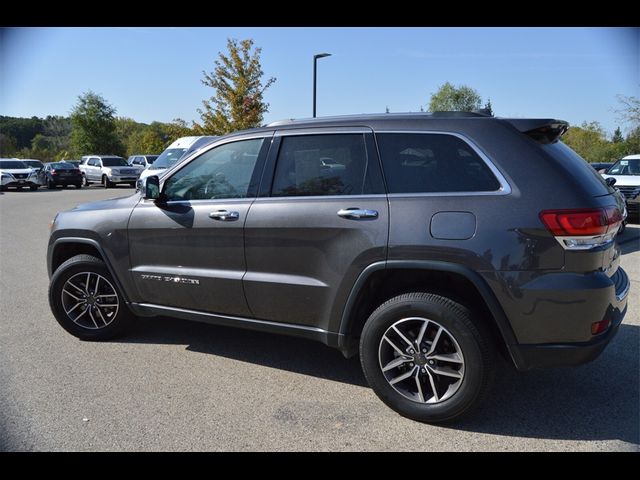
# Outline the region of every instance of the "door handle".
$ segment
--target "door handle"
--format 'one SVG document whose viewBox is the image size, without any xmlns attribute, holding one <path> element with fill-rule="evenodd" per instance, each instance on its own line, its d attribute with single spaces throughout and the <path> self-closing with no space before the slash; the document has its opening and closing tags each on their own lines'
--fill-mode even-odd
<svg viewBox="0 0 640 480">
<path fill-rule="evenodd" d="M 337 212 L 338 216 L 348 219 L 374 219 L 378 217 L 378 212 L 375 210 L 355 208 L 345 208 L 347 209 L 342 209 Z"/>
<path fill-rule="evenodd" d="M 239 212 L 235 211 L 220 210 L 209 213 L 209 217 L 215 220 L 226 221 L 234 221 L 239 219 Z"/>
</svg>

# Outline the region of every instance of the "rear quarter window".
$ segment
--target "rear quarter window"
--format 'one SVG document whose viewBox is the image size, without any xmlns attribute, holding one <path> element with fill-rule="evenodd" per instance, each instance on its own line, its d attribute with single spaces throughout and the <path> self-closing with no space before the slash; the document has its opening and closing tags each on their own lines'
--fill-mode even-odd
<svg viewBox="0 0 640 480">
<path fill-rule="evenodd" d="M 377 140 L 389 193 L 485 192 L 499 191 L 501 185 L 483 159 L 463 140 L 453 135 L 424 133 L 381 133 L 376 135 Z"/>
</svg>

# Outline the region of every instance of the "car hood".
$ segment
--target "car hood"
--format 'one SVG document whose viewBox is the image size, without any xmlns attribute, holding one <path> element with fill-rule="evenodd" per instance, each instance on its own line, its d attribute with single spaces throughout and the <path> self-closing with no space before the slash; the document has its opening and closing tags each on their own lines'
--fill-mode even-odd
<svg viewBox="0 0 640 480">
<path fill-rule="evenodd" d="M 107 210 L 122 208 L 131 208 L 139 202 L 141 197 L 138 193 L 129 196 L 110 199 L 100 201 L 81 204 L 70 210 L 72 212 L 90 211 Z"/>
<path fill-rule="evenodd" d="M 606 179 L 609 178 L 614 178 L 617 180 L 613 187 L 626 186 L 640 186 L 640 175 L 610 175 L 602 174 L 602 177 Z"/>
</svg>

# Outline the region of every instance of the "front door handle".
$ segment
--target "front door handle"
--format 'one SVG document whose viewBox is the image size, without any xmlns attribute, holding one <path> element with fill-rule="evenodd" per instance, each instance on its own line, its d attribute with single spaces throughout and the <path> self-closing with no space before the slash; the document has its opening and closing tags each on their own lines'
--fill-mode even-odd
<svg viewBox="0 0 640 480">
<path fill-rule="evenodd" d="M 374 219 L 378 217 L 378 212 L 375 210 L 355 208 L 345 208 L 347 209 L 342 209 L 337 212 L 338 216 L 348 219 Z"/>
<path fill-rule="evenodd" d="M 239 219 L 239 212 L 235 211 L 220 210 L 209 213 L 209 217 L 215 220 L 226 221 L 234 221 Z"/>
</svg>

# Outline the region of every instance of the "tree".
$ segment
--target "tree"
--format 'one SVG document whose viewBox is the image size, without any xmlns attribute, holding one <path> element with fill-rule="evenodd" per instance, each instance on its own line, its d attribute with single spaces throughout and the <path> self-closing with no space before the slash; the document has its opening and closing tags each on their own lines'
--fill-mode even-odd
<svg viewBox="0 0 640 480">
<path fill-rule="evenodd" d="M 632 129 L 640 126 L 640 101 L 638 98 L 631 96 L 617 95 L 617 99 L 621 106 L 619 109 L 615 110 L 621 120 L 632 125 Z"/>
<path fill-rule="evenodd" d="M 166 136 L 165 147 L 179 138 L 187 136 L 192 136 L 196 134 L 195 129 L 190 128 L 185 120 L 179 118 L 175 118 L 172 122 L 167 124 L 163 124 L 163 128 Z"/>
<path fill-rule="evenodd" d="M 598 122 L 584 122 L 579 126 L 571 126 L 561 140 L 574 150 L 588 162 L 607 162 L 617 159 L 619 154 L 614 147 L 615 144 L 608 142 L 606 136 L 605 132 Z"/>
<path fill-rule="evenodd" d="M 261 48 L 255 48 L 252 53 L 253 40 L 249 39 L 245 40 L 228 39 L 227 44 L 228 54 L 219 53 L 219 59 L 214 61 L 215 69 L 210 73 L 203 71 L 204 79 L 200 81 L 205 85 L 215 89 L 215 95 L 202 102 L 205 108 L 197 110 L 203 120 L 201 125 L 194 122 L 194 127 L 198 133 L 205 135 L 222 135 L 238 130 L 260 126 L 264 113 L 268 111 L 268 104 L 263 101 L 263 95 L 266 89 L 277 80 L 273 77 L 269 78 L 263 86 L 262 81 L 263 72 L 260 61 Z"/>
<path fill-rule="evenodd" d="M 494 113 L 492 108 L 492 104 L 490 98 L 489 98 L 485 104 L 483 108 L 483 110 L 485 110 L 488 115 L 493 116 L 494 116 Z"/>
<path fill-rule="evenodd" d="M 122 155 L 126 152 L 124 145 L 118 137 L 115 117 L 116 109 L 112 106 L 101 96 L 89 91 L 78 97 L 78 101 L 72 110 L 71 115 L 72 130 L 71 135 L 71 145 L 76 155 L 95 154 L 111 154 Z"/>
<path fill-rule="evenodd" d="M 0 156 L 7 157 L 11 155 L 18 149 L 17 142 L 16 138 L 11 135 L 3 133 L 0 133 Z"/>
<path fill-rule="evenodd" d="M 624 138 L 621 131 L 620 127 L 617 127 L 613 134 L 612 141 L 614 143 L 620 143 L 624 141 Z"/>
<path fill-rule="evenodd" d="M 481 98 L 477 91 L 470 87 L 463 85 L 457 87 L 447 82 L 440 86 L 437 92 L 431 95 L 429 106 L 429 111 L 433 112 L 438 111 L 468 111 L 479 110 L 481 103 Z"/>
<path fill-rule="evenodd" d="M 160 154 L 164 149 L 164 142 L 162 137 L 157 130 L 150 127 L 135 131 L 129 138 L 127 146 L 127 155 L 144 154 Z"/>
</svg>

